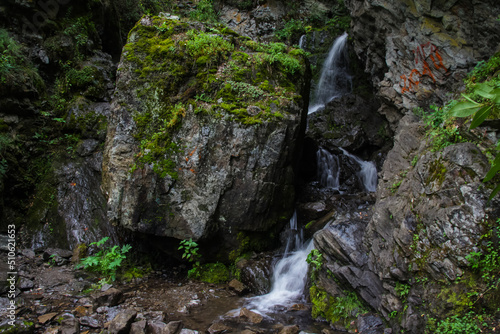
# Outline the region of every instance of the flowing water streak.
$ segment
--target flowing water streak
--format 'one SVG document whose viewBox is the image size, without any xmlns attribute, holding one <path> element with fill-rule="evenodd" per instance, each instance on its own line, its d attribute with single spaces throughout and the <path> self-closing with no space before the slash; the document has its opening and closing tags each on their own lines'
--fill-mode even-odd
<svg viewBox="0 0 500 334">
<path fill-rule="evenodd" d="M 304 300 L 304 290 L 307 280 L 308 264 L 306 261 L 307 256 L 313 248 L 313 241 L 311 240 L 304 244 L 301 233 L 297 229 L 297 224 L 296 213 L 290 221 L 290 228 L 293 233 L 289 234 L 285 252 L 283 256 L 275 265 L 273 269 L 272 286 L 271 291 L 267 294 L 260 296 L 249 298 L 246 307 L 263 314 L 272 312 L 276 306 L 287 307 Z"/>
<path fill-rule="evenodd" d="M 377 185 L 377 170 L 374 162 L 370 161 L 365 161 L 341 148 L 340 148 L 344 154 L 355 161 L 360 165 L 361 169 L 359 173 L 359 177 L 365 188 L 369 192 L 375 192 Z"/>
<path fill-rule="evenodd" d="M 340 173 L 339 160 L 337 156 L 332 154 L 328 151 L 322 148 L 319 148 L 316 154 L 317 156 L 317 175 L 319 179 L 319 183 L 321 187 L 335 190 L 339 190 L 339 177 Z"/>
<path fill-rule="evenodd" d="M 334 99 L 352 91 L 352 79 L 348 72 L 348 55 L 346 45 L 348 35 L 345 33 L 335 40 L 324 63 L 321 73 L 320 79 L 313 95 L 313 100 L 311 101 L 308 113 L 310 114 L 322 108 L 329 102 Z"/>
<path fill-rule="evenodd" d="M 300 49 L 304 49 L 304 47 L 306 39 L 306 35 L 305 34 L 301 36 L 299 40 L 299 47 Z"/>
</svg>

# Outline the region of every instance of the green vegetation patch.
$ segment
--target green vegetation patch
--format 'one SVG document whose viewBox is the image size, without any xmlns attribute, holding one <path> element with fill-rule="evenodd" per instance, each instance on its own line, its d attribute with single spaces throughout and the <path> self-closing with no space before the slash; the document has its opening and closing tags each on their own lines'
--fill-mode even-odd
<svg viewBox="0 0 500 334">
<path fill-rule="evenodd" d="M 344 296 L 335 297 L 331 296 L 323 289 L 313 285 L 310 289 L 310 297 L 313 305 L 312 310 L 312 317 L 315 318 L 321 317 L 333 324 L 339 322 L 341 322 L 347 329 L 350 325 L 351 320 L 356 319 L 357 315 L 366 311 L 355 292 L 349 291 L 344 291 Z"/>
<path fill-rule="evenodd" d="M 302 82 L 306 67 L 305 53 L 280 43 L 264 44 L 253 42 L 218 24 L 196 25 L 196 29 L 188 23 L 157 17 L 145 17 L 141 20 L 152 22 L 147 24 L 138 23 L 129 34 L 129 43 L 124 47 L 123 62 L 119 70 L 133 72 L 132 80 L 126 81 L 127 87 L 117 87 L 123 91 L 136 86 L 135 95 L 140 104 L 131 108 L 129 97 L 124 97 L 120 103 L 131 111 L 137 128 L 134 136 L 140 144 L 140 150 L 131 171 L 149 165 L 162 177 L 176 178 L 175 157 L 180 148 L 172 139 L 186 114 L 191 111 L 202 117 L 225 117 L 246 125 L 259 124 L 266 121 L 277 121 L 284 118 L 291 105 L 300 101 L 297 84 Z M 118 80 L 118 85 L 124 85 L 125 81 Z"/>
</svg>

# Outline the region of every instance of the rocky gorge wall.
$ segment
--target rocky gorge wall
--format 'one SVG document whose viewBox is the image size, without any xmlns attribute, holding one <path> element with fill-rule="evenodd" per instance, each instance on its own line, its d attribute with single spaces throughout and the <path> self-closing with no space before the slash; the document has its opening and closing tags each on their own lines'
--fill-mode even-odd
<svg viewBox="0 0 500 334">
<path fill-rule="evenodd" d="M 494 52 L 500 50 L 498 37 L 500 28 L 496 19 L 500 13 L 500 9 L 496 1 L 415 1 L 411 0 L 399 1 L 347 1 L 345 5 L 349 8 L 353 18 L 352 35 L 355 51 L 364 64 L 365 73 L 369 74 L 380 98 L 384 102 L 379 111 L 396 127 L 398 121 L 404 113 L 400 110 L 410 110 L 419 106 L 426 106 L 432 103 L 442 103 L 448 100 L 447 92 L 459 90 L 463 85 L 462 80 L 466 74 L 478 61 L 488 59 Z"/>
<path fill-rule="evenodd" d="M 356 291 L 366 305 L 378 312 L 393 329 L 422 334 L 439 319 L 469 310 L 492 313 L 499 303 L 495 293 L 481 294 L 488 289 L 488 283 L 476 276 L 467 259 L 470 253 L 480 251 L 485 237 L 498 223 L 498 199 L 488 202 L 489 191 L 481 181 L 491 166 L 483 151 L 486 144 L 460 143 L 438 150 L 432 147 L 432 141 L 426 132 L 426 125 L 410 111 L 418 107 L 428 108 L 430 104 L 442 105 L 451 98 L 450 93 L 459 91 L 464 85 L 462 79 L 478 61 L 487 59 L 499 51 L 499 25 L 496 19 L 499 15 L 500 7 L 491 1 L 345 1 L 352 14 L 352 34 L 354 48 L 372 81 L 380 104 L 378 112 L 386 117 L 395 131 L 394 146 L 388 153 L 380 171 L 375 203 L 371 210 L 365 211 L 329 213 L 326 228 L 314 235 L 315 246 L 325 258 L 324 266 L 311 296 L 312 301 L 326 291 L 333 299 L 324 299 L 318 307 L 325 315 L 332 300 L 345 297 L 346 289 Z M 489 128 L 493 138 L 498 138 L 498 130 Z M 385 332 L 381 321 L 374 332 Z"/>
</svg>

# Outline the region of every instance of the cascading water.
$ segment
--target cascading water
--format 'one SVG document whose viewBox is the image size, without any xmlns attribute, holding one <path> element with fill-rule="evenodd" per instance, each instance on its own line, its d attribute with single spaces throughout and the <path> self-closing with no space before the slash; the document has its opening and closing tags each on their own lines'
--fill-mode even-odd
<svg viewBox="0 0 500 334">
<path fill-rule="evenodd" d="M 371 161 L 365 161 L 341 148 L 340 148 L 345 155 L 352 159 L 360 165 L 361 169 L 358 176 L 359 176 L 360 180 L 368 192 L 375 192 L 377 185 L 377 170 L 375 164 Z"/>
<path fill-rule="evenodd" d="M 328 151 L 322 148 L 319 148 L 316 154 L 317 156 L 317 174 L 319 179 L 319 183 L 322 188 L 326 188 L 335 190 L 339 190 L 339 177 L 340 171 L 339 164 L 339 160 L 337 156 L 332 154 Z"/>
<path fill-rule="evenodd" d="M 310 104 L 308 114 L 312 113 L 323 108 L 327 103 L 336 98 L 350 92 L 352 89 L 352 79 L 348 72 L 348 55 L 346 45 L 348 35 L 345 33 L 336 39 L 324 63 L 321 73 L 320 79 L 313 95 L 313 99 Z"/>
<path fill-rule="evenodd" d="M 295 213 L 290 222 L 290 232 L 287 239 L 287 244 L 283 256 L 275 265 L 273 269 L 272 286 L 271 290 L 268 294 L 248 299 L 247 307 L 261 313 L 265 314 L 273 311 L 277 306 L 284 307 L 288 307 L 298 302 L 304 301 L 304 295 L 303 293 L 307 280 L 308 265 L 306 261 L 307 256 L 313 248 L 313 244 L 312 240 L 304 244 L 302 232 L 297 227 L 297 217 Z"/>
</svg>

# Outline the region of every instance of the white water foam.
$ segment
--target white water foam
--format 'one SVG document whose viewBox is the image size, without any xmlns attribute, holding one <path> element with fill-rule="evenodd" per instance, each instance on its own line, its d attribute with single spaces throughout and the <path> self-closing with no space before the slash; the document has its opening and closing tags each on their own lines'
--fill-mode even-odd
<svg viewBox="0 0 500 334">
<path fill-rule="evenodd" d="M 371 192 L 375 192 L 377 187 L 377 181 L 378 177 L 377 174 L 377 170 L 374 162 L 370 161 L 365 161 L 341 148 L 340 148 L 345 155 L 352 159 L 360 165 L 361 169 L 358 176 L 360 180 L 364 186 L 366 191 Z"/>
<path fill-rule="evenodd" d="M 313 100 L 311 101 L 308 113 L 310 114 L 324 108 L 327 103 L 334 99 L 352 91 L 352 78 L 348 73 L 348 57 L 346 45 L 348 35 L 345 33 L 335 40 L 323 65 L 319 82 L 313 95 Z"/>
</svg>

